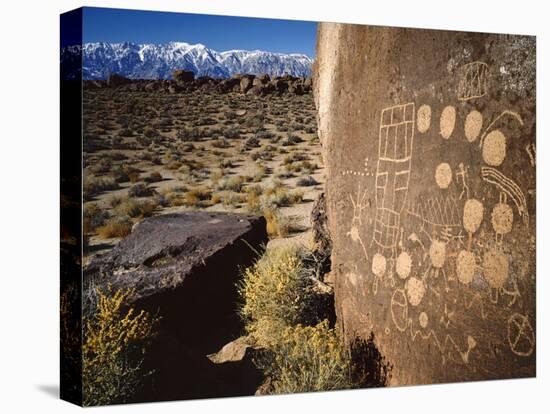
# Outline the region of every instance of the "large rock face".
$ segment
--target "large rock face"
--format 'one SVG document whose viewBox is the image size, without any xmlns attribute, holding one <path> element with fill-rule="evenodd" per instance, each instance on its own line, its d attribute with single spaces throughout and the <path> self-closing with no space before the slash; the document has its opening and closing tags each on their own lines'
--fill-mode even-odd
<svg viewBox="0 0 550 414">
<path fill-rule="evenodd" d="M 327 217 L 333 245 L 332 258 L 338 322 L 348 340 L 356 336 L 367 339 L 372 332 L 379 350 L 392 367 L 390 385 L 535 376 L 535 331 L 535 41 L 533 37 L 329 24 L 320 24 L 314 78 L 320 132 L 327 168 Z"/>
<path fill-rule="evenodd" d="M 240 278 L 241 269 L 251 265 L 267 241 L 265 218 L 250 215 L 207 212 L 186 212 L 158 216 L 147 219 L 135 226 L 131 234 L 108 253 L 93 260 L 84 272 L 84 278 L 93 278 L 101 285 L 111 284 L 114 289 L 125 288 L 135 289 L 132 305 L 161 317 L 158 337 L 145 355 L 145 368 L 156 371 L 142 391 L 136 397 L 136 401 L 160 400 L 254 394 L 254 383 L 236 384 L 228 370 L 222 371 L 206 357 L 242 334 L 243 328 L 237 309 L 239 299 L 236 284 Z"/>
</svg>

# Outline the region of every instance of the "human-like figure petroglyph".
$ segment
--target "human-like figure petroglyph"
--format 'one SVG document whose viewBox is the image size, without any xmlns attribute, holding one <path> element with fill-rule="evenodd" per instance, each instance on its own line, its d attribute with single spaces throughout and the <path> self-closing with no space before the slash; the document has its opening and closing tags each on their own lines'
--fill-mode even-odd
<svg viewBox="0 0 550 414">
<path fill-rule="evenodd" d="M 462 66 L 460 69 L 460 79 L 458 87 L 458 99 L 461 101 L 465 101 L 483 97 L 487 94 L 487 87 L 489 71 L 488 66 L 486 63 L 479 61 L 475 61 Z"/>
<path fill-rule="evenodd" d="M 461 162 L 459 165 L 458 170 L 456 174 L 457 181 L 460 181 L 462 186 L 462 190 L 458 198 L 460 200 L 465 195 L 467 200 L 468 199 L 470 198 L 469 192 L 470 190 L 467 182 L 468 180 L 468 173 L 469 167 L 464 165 L 465 164 Z"/>
</svg>

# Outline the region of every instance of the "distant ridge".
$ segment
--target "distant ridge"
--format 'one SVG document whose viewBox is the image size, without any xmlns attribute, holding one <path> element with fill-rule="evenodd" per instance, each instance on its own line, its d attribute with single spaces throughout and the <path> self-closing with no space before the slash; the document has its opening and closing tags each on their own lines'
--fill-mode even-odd
<svg viewBox="0 0 550 414">
<path fill-rule="evenodd" d="M 105 79 L 113 72 L 132 79 L 169 79 L 174 70 L 181 69 L 193 71 L 197 77 L 202 76 L 209 76 L 215 78 L 226 78 L 238 73 L 244 73 L 257 75 L 267 73 L 272 77 L 287 75 L 302 77 L 311 77 L 311 67 L 314 60 L 305 54 L 289 54 L 261 51 L 233 50 L 218 52 L 201 44 L 190 44 L 182 42 L 171 42 L 163 44 L 139 44 L 128 42 L 122 43 L 84 43 L 82 49 L 82 74 L 84 79 L 92 80 Z M 79 48 L 67 47 L 62 50 L 61 62 L 72 62 Z"/>
</svg>

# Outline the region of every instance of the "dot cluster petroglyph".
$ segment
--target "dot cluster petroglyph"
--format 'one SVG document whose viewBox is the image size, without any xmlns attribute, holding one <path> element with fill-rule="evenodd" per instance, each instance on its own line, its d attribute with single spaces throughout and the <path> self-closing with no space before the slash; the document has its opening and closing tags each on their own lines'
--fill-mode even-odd
<svg viewBox="0 0 550 414">
<path fill-rule="evenodd" d="M 365 169 L 361 171 L 351 169 L 342 171 L 341 175 L 356 177 L 375 196 L 374 219 L 369 226 L 357 227 L 357 197 L 352 198 L 354 213 L 349 236 L 361 245 L 367 258 L 367 249 L 373 253 L 367 263 L 366 281 L 371 280 L 373 295 L 381 294 L 378 287 L 382 282 L 389 297 L 391 320 L 395 329 L 383 327 L 387 335 L 408 334 L 413 341 L 420 339 L 433 343 L 440 352 L 443 364 L 451 361 L 468 364 L 484 338 L 477 338 L 464 327 L 460 336 L 453 329 L 455 315 L 477 313 L 483 321 L 488 317 L 487 306 L 493 304 L 505 307 L 508 313 L 506 339 L 509 351 L 518 356 L 530 356 L 535 350 L 535 336 L 529 315 L 512 312 L 521 297 L 516 273 L 512 271 L 512 253 L 503 249 L 503 243 L 520 223 L 515 218 L 519 217 L 525 226 L 529 226 L 529 213 L 524 191 L 518 183 L 500 170 L 509 157 L 511 132 L 500 125 L 504 118 L 511 119 L 516 128 L 523 127 L 523 119 L 519 113 L 506 109 L 495 114 L 479 112 L 478 108 L 468 107 L 473 100 L 483 98 L 487 93 L 489 68 L 484 62 L 473 62 L 463 67 L 458 93 L 459 105 L 451 103 L 438 108 L 423 102 L 410 102 L 385 108 L 379 112 L 378 138 L 378 158 L 375 172 Z M 472 170 L 467 159 L 457 161 L 445 151 L 432 173 L 432 187 L 412 198 L 409 190 L 412 169 L 422 167 L 415 159 L 417 146 L 435 139 L 442 145 L 451 145 L 458 140 L 470 147 L 480 166 Z M 535 146 L 529 144 L 521 149 L 528 153 L 528 165 L 535 167 Z M 368 249 L 362 241 L 372 236 Z M 495 239 L 486 237 L 491 231 Z M 415 143 L 415 132 L 420 136 Z"/>
</svg>

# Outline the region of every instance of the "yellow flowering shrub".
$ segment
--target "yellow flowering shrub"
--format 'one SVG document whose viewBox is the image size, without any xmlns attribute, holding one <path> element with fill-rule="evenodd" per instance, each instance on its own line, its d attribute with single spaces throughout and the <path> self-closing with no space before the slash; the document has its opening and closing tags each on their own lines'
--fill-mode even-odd
<svg viewBox="0 0 550 414">
<path fill-rule="evenodd" d="M 248 333 L 253 336 L 259 345 L 267 347 L 278 342 L 283 330 L 288 326 L 300 323 L 308 305 L 308 281 L 304 274 L 304 270 L 296 247 L 286 246 L 269 250 L 251 267 L 245 270 L 243 280 L 239 287 L 240 293 L 244 303 L 241 309 L 241 314 L 245 322 Z"/>
<path fill-rule="evenodd" d="M 121 290 L 113 291 L 110 287 L 105 291 L 98 291 L 98 299 L 97 308 L 94 314 L 85 320 L 85 327 L 83 349 L 83 393 L 84 405 L 103 405 L 118 402 L 123 402 L 135 392 L 140 383 L 142 378 L 146 373 L 142 372 L 143 355 L 147 346 L 155 335 L 158 318 L 152 316 L 143 310 L 138 313 L 132 308 L 127 306 L 128 299 L 134 294 L 134 290 Z"/>
<path fill-rule="evenodd" d="M 317 294 L 312 288 L 311 273 L 304 261 L 302 253 L 297 247 L 285 246 L 268 250 L 252 267 L 245 270 L 243 280 L 239 288 L 243 301 L 241 312 L 248 333 L 258 344 L 270 351 L 255 362 L 271 380 L 265 392 L 272 393 L 287 393 L 342 389 L 351 387 L 349 351 L 334 330 L 330 328 L 328 320 L 319 321 L 319 310 L 315 308 Z"/>
<path fill-rule="evenodd" d="M 315 326 L 289 326 L 284 331 L 280 343 L 275 346 L 273 355 L 265 369 L 272 378 L 271 387 L 271 392 L 275 394 L 335 390 L 353 387 L 350 380 L 350 364 L 347 349 L 333 329 L 329 328 L 328 321 L 325 320 Z"/>
</svg>

